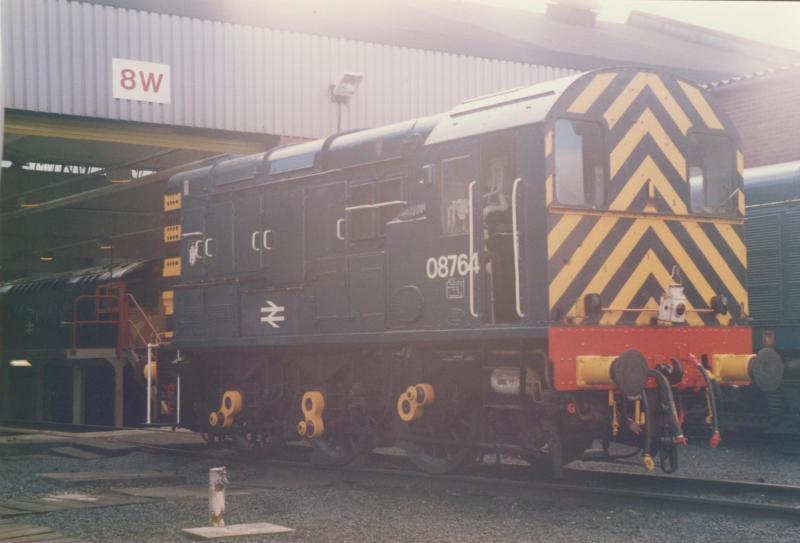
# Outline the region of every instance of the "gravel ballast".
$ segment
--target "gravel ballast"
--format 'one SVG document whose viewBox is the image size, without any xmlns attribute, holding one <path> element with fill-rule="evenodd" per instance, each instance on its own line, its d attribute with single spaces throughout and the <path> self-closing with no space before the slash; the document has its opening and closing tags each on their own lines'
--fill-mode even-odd
<svg viewBox="0 0 800 543">
<path fill-rule="evenodd" d="M 63 488 L 35 477 L 37 473 L 60 471 L 161 471 L 182 475 L 189 484 L 207 484 L 208 468 L 227 463 L 230 483 L 262 487 L 256 494 L 228 497 L 227 523 L 271 522 L 296 529 L 295 533 L 238 539 L 234 541 L 350 541 L 357 542 L 398 541 L 408 542 L 455 541 L 463 542 L 510 541 L 672 542 L 699 541 L 800 541 L 800 522 L 777 518 L 761 518 L 717 512 L 704 512 L 669 503 L 638 503 L 629 499 L 609 499 L 504 486 L 468 483 L 398 475 L 386 475 L 259 464 L 254 466 L 232 455 L 221 460 L 188 455 L 178 456 L 144 451 L 118 457 L 87 461 L 43 455 L 0 460 L 0 498 L 13 499 L 62 492 Z M 207 525 L 206 503 L 202 500 L 172 500 L 146 504 L 98 509 L 75 510 L 17 517 L 20 521 L 46 526 L 73 537 L 96 541 L 144 542 L 187 541 L 180 529 Z M 683 451 L 680 475 L 800 484 L 799 458 L 778 449 L 745 445 L 711 450 L 697 439 Z M 580 463 L 581 468 L 620 469 L 641 472 L 636 456 L 625 464 Z M 109 490 L 109 484 L 79 487 L 81 492 L 96 493 Z"/>
</svg>

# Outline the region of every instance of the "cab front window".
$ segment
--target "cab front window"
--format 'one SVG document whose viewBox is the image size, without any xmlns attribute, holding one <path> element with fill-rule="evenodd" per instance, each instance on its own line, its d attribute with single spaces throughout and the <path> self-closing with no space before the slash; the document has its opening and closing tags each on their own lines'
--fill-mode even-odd
<svg viewBox="0 0 800 543">
<path fill-rule="evenodd" d="M 558 203 L 565 205 L 588 207 L 599 207 L 604 203 L 605 172 L 603 156 L 603 127 L 597 123 L 568 119 L 560 119 L 555 122 L 555 196 Z"/>
<path fill-rule="evenodd" d="M 735 181 L 735 151 L 732 142 L 725 136 L 716 134 L 694 133 L 691 138 L 693 152 L 690 158 L 689 171 L 689 181 L 691 212 L 705 214 L 730 214 L 735 211 L 737 202 L 737 195 L 739 188 Z"/>
</svg>

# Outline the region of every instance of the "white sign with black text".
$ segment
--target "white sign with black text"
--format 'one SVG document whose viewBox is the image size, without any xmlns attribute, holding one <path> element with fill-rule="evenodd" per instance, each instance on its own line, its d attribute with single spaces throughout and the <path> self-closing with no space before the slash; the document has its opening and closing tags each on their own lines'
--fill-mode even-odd
<svg viewBox="0 0 800 543">
<path fill-rule="evenodd" d="M 113 97 L 119 99 L 134 100 L 167 104 L 171 104 L 171 94 L 170 65 L 158 63 L 117 58 L 112 58 L 112 81 Z"/>
</svg>

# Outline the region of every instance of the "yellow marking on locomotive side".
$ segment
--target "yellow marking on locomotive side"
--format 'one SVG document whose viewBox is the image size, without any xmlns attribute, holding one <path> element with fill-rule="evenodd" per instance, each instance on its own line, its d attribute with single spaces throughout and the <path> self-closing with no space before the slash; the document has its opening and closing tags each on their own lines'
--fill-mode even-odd
<svg viewBox="0 0 800 543">
<path fill-rule="evenodd" d="M 737 172 L 738 172 L 740 176 L 742 176 L 744 171 L 744 159 L 743 155 L 740 150 L 736 150 L 736 156 Z"/>
<path fill-rule="evenodd" d="M 618 97 L 606 111 L 604 117 L 610 129 L 612 129 L 638 96 L 647 88 L 651 90 L 680 131 L 685 134 L 692 125 L 691 121 L 661 80 L 657 74 L 643 72 L 637 74 L 628 84 Z"/>
<path fill-rule="evenodd" d="M 613 210 L 627 211 L 635 197 L 649 180 L 662 196 L 674 213 L 684 215 L 688 213 L 687 207 L 683 200 L 674 189 L 650 155 L 648 154 L 609 207 Z"/>
<path fill-rule="evenodd" d="M 692 284 L 706 303 L 710 302 L 711 298 L 716 294 L 701 271 L 697 267 L 695 263 L 687 253 L 683 247 L 664 222 L 656 222 L 652 225 L 653 230 L 673 257 L 681 271 L 682 275 Z M 722 322 L 721 316 L 717 315 L 718 321 Z"/>
<path fill-rule="evenodd" d="M 181 225 L 170 225 L 164 227 L 164 233 L 163 238 L 165 243 L 169 243 L 176 242 L 180 241 L 181 237 Z"/>
<path fill-rule="evenodd" d="M 168 291 L 162 291 L 162 304 L 163 310 L 165 315 L 174 315 L 174 291 L 170 290 Z"/>
<path fill-rule="evenodd" d="M 689 235 L 698 247 L 708 261 L 712 268 L 732 294 L 738 300 L 745 295 L 745 289 L 737 276 L 732 272 L 731 268 L 699 225 L 688 223 L 684 225 Z"/>
<path fill-rule="evenodd" d="M 745 267 L 747 266 L 747 254 L 745 245 L 741 237 L 729 224 L 717 224 L 715 225 L 721 236 L 726 242 L 741 264 Z"/>
<path fill-rule="evenodd" d="M 699 89 L 689 84 L 682 81 L 678 81 L 680 86 L 693 106 L 697 111 L 707 126 L 713 129 L 724 130 L 722 123 L 716 115 L 708 102 Z"/>
<path fill-rule="evenodd" d="M 547 177 L 545 184 L 546 192 L 546 205 L 550 205 L 552 203 L 553 199 L 554 186 L 553 185 L 553 174 Z"/>
<path fill-rule="evenodd" d="M 181 274 L 181 257 L 172 257 L 170 258 L 166 258 L 163 263 L 162 277 L 179 277 Z"/>
<path fill-rule="evenodd" d="M 617 76 L 618 72 L 600 73 L 595 75 L 592 80 L 569 107 L 567 111 L 571 113 L 586 113 L 590 108 L 602 94 L 610 84 Z"/>
<path fill-rule="evenodd" d="M 739 189 L 737 196 L 737 209 L 742 217 L 745 215 L 745 195 L 743 190 Z"/>
<path fill-rule="evenodd" d="M 585 264 L 618 221 L 617 217 L 609 216 L 603 216 L 594 226 L 566 263 L 561 268 L 549 286 L 550 303 L 552 307 L 559 298 L 561 297 L 577 275 L 583 268 Z"/>
<path fill-rule="evenodd" d="M 649 134 L 677 172 L 684 178 L 686 174 L 686 164 L 685 159 L 650 109 L 646 108 L 632 127 L 620 140 L 610 155 L 610 178 L 613 179 L 644 137 Z"/>
<path fill-rule="evenodd" d="M 179 191 L 178 193 L 166 194 L 164 196 L 164 212 L 176 210 L 181 208 L 181 194 Z"/>
<path fill-rule="evenodd" d="M 545 158 L 549 157 L 553 151 L 553 134 L 552 130 L 548 130 L 545 135 Z"/>
<path fill-rule="evenodd" d="M 575 228 L 582 218 L 580 215 L 574 214 L 564 214 L 558 221 L 548 235 L 548 260 L 551 259 L 566 239 L 570 232 Z"/>
</svg>

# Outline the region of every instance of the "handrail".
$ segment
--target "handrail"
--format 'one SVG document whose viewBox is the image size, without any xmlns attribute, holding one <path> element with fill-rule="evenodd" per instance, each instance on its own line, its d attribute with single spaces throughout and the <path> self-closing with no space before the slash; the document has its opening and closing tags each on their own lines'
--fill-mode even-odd
<svg viewBox="0 0 800 543">
<path fill-rule="evenodd" d="M 115 348 L 117 356 L 119 356 L 123 337 L 122 327 L 118 325 L 122 324 L 122 318 L 124 310 L 124 303 L 121 296 L 107 295 L 98 295 L 81 295 L 76 297 L 73 301 L 73 315 L 71 354 L 76 354 L 77 350 L 77 329 L 80 324 L 105 324 L 107 325 L 114 324 L 118 326 L 116 347 Z M 100 299 L 109 299 L 116 300 L 119 304 L 117 309 L 118 317 L 114 320 L 78 320 L 78 306 L 82 299 L 93 299 L 96 301 Z"/>
<path fill-rule="evenodd" d="M 122 348 L 130 348 L 131 341 L 130 330 L 132 329 L 137 339 L 144 345 L 153 343 L 160 344 L 162 340 L 162 333 L 158 331 L 149 317 L 134 296 L 130 292 L 123 295 L 113 295 L 91 294 L 77 296 L 73 301 L 73 321 L 71 337 L 72 341 L 70 350 L 73 355 L 77 353 L 78 329 L 79 325 L 117 325 L 117 336 L 115 350 L 119 358 Z M 81 300 L 91 299 L 97 301 L 104 299 L 117 301 L 117 306 L 114 311 L 117 315 L 117 319 L 78 319 L 78 311 Z M 147 331 L 151 339 L 147 338 L 136 326 L 129 317 L 129 307 L 130 303 L 138 311 L 146 325 Z"/>
<path fill-rule="evenodd" d="M 134 296 L 130 293 L 126 293 L 125 298 L 130 300 L 134 305 L 136 309 L 137 309 L 148 326 L 156 343 L 160 343 L 162 338 L 161 337 L 162 334 L 158 331 L 151 321 Z M 145 344 L 149 342 L 144 341 Z M 138 328 L 137 331 L 138 334 Z"/>
<path fill-rule="evenodd" d="M 514 273 L 515 271 L 515 307 L 518 318 L 524 318 L 525 314 L 522 312 L 521 305 L 520 280 L 520 265 L 519 234 L 517 212 L 517 191 L 521 178 L 517 177 L 514 181 L 512 191 L 512 217 L 513 239 Z"/>
<path fill-rule="evenodd" d="M 469 211 L 468 215 L 469 237 L 469 261 L 470 265 L 469 286 L 469 307 L 471 316 L 475 318 L 479 317 L 478 313 L 475 311 L 474 288 L 474 275 L 476 271 L 472 265 L 472 261 L 475 247 L 474 234 L 474 198 L 473 196 L 474 188 L 477 183 L 476 181 L 471 181 L 468 186 L 468 203 Z"/>
<path fill-rule="evenodd" d="M 147 345 L 147 343 L 148 343 L 146 339 L 141 333 L 132 320 L 128 319 L 128 323 L 131 329 L 135 331 L 137 336 L 142 343 L 143 345 Z"/>
</svg>

